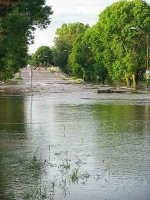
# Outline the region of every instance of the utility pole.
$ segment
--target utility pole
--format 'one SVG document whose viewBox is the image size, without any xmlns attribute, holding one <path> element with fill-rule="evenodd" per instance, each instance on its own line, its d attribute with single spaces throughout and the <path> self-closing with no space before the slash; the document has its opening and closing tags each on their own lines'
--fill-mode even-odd
<svg viewBox="0 0 150 200">
<path fill-rule="evenodd" d="M 146 77 L 147 83 L 147 87 L 148 89 L 150 75 L 149 64 L 149 32 L 146 36 L 147 46 L 147 55 L 146 68 Z"/>
<path fill-rule="evenodd" d="M 30 64 L 30 83 L 31 95 L 32 95 L 33 82 L 33 68 Z"/>
</svg>

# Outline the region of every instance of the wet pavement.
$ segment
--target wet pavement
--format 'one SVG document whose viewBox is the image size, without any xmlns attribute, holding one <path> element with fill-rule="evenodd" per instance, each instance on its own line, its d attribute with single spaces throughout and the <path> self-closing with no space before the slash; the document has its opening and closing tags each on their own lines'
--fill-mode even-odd
<svg viewBox="0 0 150 200">
<path fill-rule="evenodd" d="M 138 90 L 136 91 L 132 89 L 127 89 L 126 87 L 116 88 L 112 88 L 109 86 L 100 85 L 96 85 L 84 83 L 78 83 L 74 80 L 68 78 L 63 74 L 54 72 L 50 72 L 44 68 L 37 69 L 33 69 L 32 72 L 32 79 L 31 76 L 31 70 L 28 68 L 24 68 L 21 72 L 15 75 L 15 77 L 21 77 L 22 79 L 23 80 L 16 81 L 16 79 L 7 83 L 8 84 L 1 84 L 0 87 L 0 94 L 22 94 L 26 95 L 47 94 L 57 94 L 68 95 L 79 96 L 80 98 L 84 98 L 89 99 L 87 98 L 100 99 L 123 99 L 127 99 L 129 98 L 143 100 L 147 99 L 149 102 L 150 98 L 150 90 Z M 107 92 L 102 93 L 98 94 L 98 91 L 102 91 L 111 90 L 111 89 L 115 90 L 114 94 L 107 94 Z M 119 91 L 124 91 L 120 93 Z"/>
</svg>

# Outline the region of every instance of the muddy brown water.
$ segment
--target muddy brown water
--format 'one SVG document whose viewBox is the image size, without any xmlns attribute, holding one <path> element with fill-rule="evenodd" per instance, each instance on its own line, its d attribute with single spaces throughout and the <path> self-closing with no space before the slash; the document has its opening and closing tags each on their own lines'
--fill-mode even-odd
<svg viewBox="0 0 150 200">
<path fill-rule="evenodd" d="M 117 94 L 96 94 L 96 90 L 90 90 L 88 86 L 55 85 L 54 86 L 58 90 L 61 86 L 65 91 L 56 93 L 49 86 L 49 93 L 20 95 L 0 94 L 0 199 L 4 200 L 9 199 L 52 199 L 57 200 L 61 199 L 72 200 L 92 200 L 90 199 L 99 200 L 148 200 L 150 196 L 150 161 L 149 157 L 150 149 L 150 99 L 149 94 L 140 95 L 138 94 Z M 33 167 L 33 158 L 40 163 L 39 169 Z"/>
</svg>

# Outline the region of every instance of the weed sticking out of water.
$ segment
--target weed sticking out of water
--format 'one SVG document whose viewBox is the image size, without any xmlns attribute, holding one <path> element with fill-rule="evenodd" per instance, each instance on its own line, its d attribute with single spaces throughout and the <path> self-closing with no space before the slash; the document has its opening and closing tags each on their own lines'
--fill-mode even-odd
<svg viewBox="0 0 150 200">
<path fill-rule="evenodd" d="M 32 154 L 31 158 L 27 158 L 25 155 L 21 160 L 21 163 L 19 164 L 22 164 L 24 168 L 25 171 L 29 173 L 32 173 L 33 177 L 36 178 L 41 174 L 41 172 L 46 166 L 47 161 L 46 160 L 42 161 L 41 157 L 40 157 L 37 152 L 38 148 L 33 155 Z"/>
<path fill-rule="evenodd" d="M 37 185 L 31 189 L 24 192 L 22 199 L 25 200 L 45 200 L 49 199 L 50 200 L 54 200 L 55 192 L 55 187 L 59 185 L 57 185 L 57 179 L 56 181 L 55 176 L 53 181 L 50 181 L 50 183 L 45 183 L 44 187 L 43 184 L 44 183 L 39 182 L 41 183 L 37 183 Z"/>
<path fill-rule="evenodd" d="M 57 178 L 56 180 L 54 176 L 54 180 L 51 181 L 49 185 L 50 191 L 52 194 L 53 192 L 54 194 L 55 188 L 57 185 Z"/>
<path fill-rule="evenodd" d="M 42 165 L 41 159 L 39 159 L 35 154 L 29 163 L 29 168 L 35 170 L 40 170 L 41 168 L 41 163 Z"/>
<path fill-rule="evenodd" d="M 68 151 L 63 152 L 59 152 L 52 154 L 52 145 L 48 145 L 48 159 L 43 162 L 41 156 L 38 155 L 37 150 L 36 151 L 31 158 L 27 161 L 29 172 L 32 172 L 31 173 L 35 179 L 37 186 L 36 186 L 30 190 L 27 190 L 23 195 L 23 200 L 37 200 L 35 199 L 44 200 L 49 200 L 47 199 L 53 200 L 57 197 L 54 196 L 60 194 L 61 198 L 59 199 L 65 199 L 68 194 L 69 196 L 69 189 L 71 184 L 86 184 L 89 177 L 91 177 L 88 172 L 82 171 L 83 170 L 82 166 L 87 164 L 77 156 L 75 156 L 76 160 L 71 160 L 68 155 Z M 58 159 L 57 164 L 52 163 L 52 161 L 56 159 Z M 51 171 L 55 170 L 57 172 L 56 174 L 52 174 Z M 47 172 L 50 172 L 50 176 L 47 176 Z M 44 172 L 42 177 L 41 175 L 41 171 L 42 173 L 44 169 Z M 57 169 L 50 169 L 52 168 L 56 167 L 55 168 Z M 37 175 L 38 176 L 34 176 L 34 174 Z"/>
<path fill-rule="evenodd" d="M 65 169 L 70 169 L 70 162 L 68 158 L 67 158 L 63 160 L 62 159 L 62 164 L 60 166 Z"/>
<path fill-rule="evenodd" d="M 81 174 L 80 176 L 79 169 L 77 167 L 70 175 L 71 180 L 73 183 L 78 182 L 78 179 L 79 181 Z"/>
<path fill-rule="evenodd" d="M 82 179 L 86 179 L 87 180 L 90 176 L 88 172 L 81 173 L 79 170 L 79 168 L 76 168 L 70 175 L 71 180 L 74 184 L 75 183 L 77 182 L 77 184 L 79 180 Z"/>
<path fill-rule="evenodd" d="M 23 200 L 33 200 L 38 199 L 43 200 L 47 199 L 47 191 L 46 187 L 39 186 L 35 186 L 37 187 L 31 189 L 31 190 L 26 191 L 23 195 Z"/>
<path fill-rule="evenodd" d="M 81 145 L 83 145 L 84 141 L 85 140 L 81 137 L 80 141 L 81 139 Z"/>
<path fill-rule="evenodd" d="M 42 161 L 42 158 L 41 160 L 40 156 L 37 155 L 37 149 L 36 151 L 31 159 L 31 160 L 28 161 L 29 165 L 29 168 L 35 171 L 39 171 L 43 168 L 44 168 L 47 161 L 46 160 Z"/>
</svg>

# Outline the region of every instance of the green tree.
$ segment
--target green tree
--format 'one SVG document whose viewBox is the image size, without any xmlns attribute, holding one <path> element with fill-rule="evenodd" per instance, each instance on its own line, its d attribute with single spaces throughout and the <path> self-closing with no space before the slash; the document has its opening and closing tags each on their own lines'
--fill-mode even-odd
<svg viewBox="0 0 150 200">
<path fill-rule="evenodd" d="M 1 45 L 0 52 L 0 79 L 2 79 L 11 78 L 15 72 L 16 72 L 21 68 L 25 66 L 27 62 L 27 56 L 28 44 L 32 43 L 34 38 L 33 35 L 34 29 L 35 31 L 35 26 L 41 28 L 45 28 L 50 22 L 50 18 L 48 17 L 52 14 L 51 7 L 45 5 L 45 0 L 35 0 L 31 1 L 27 0 L 18 0 L 11 8 L 9 12 L 6 16 L 6 17 L 1 20 L 1 27 L 3 30 L 5 34 L 3 37 L 0 37 L 0 47 Z"/>
<path fill-rule="evenodd" d="M 47 66 L 46 67 L 50 64 L 52 64 L 53 61 L 52 56 L 52 52 L 50 48 L 51 47 L 46 46 L 43 46 L 39 47 L 35 53 L 31 56 L 31 59 L 30 64 L 34 66 L 41 66 L 39 65 L 43 66 Z"/>
<path fill-rule="evenodd" d="M 28 29 L 28 23 L 26 19 L 27 18 L 23 16 L 15 10 L 5 19 L 4 28 L 5 32 L 6 30 L 6 35 L 3 36 L 5 37 L 1 37 L 0 42 L 1 46 L 0 53 L 0 78 L 4 79 L 12 77 L 14 73 L 18 71 L 20 67 L 21 67 L 25 66 L 26 62 L 27 48 L 27 38 L 25 34 L 27 29 Z M 7 21 L 7 25 L 6 23 Z"/>
<path fill-rule="evenodd" d="M 141 0 L 136 0 L 130 1 L 124 0 L 113 4 L 105 9 L 99 16 L 99 20 L 96 26 L 100 33 L 101 33 L 100 38 L 104 48 L 103 53 L 103 63 L 107 68 L 112 79 L 117 80 L 121 80 L 125 79 L 129 88 L 130 82 L 133 81 L 133 87 L 135 87 L 140 79 L 143 75 L 145 69 L 146 53 L 146 38 L 144 32 L 150 33 L 150 6 L 145 2 Z M 136 31 L 132 27 L 138 27 Z"/>
<path fill-rule="evenodd" d="M 54 40 L 54 46 L 53 50 L 54 54 L 54 64 L 60 66 L 64 72 L 70 73 L 70 69 L 68 67 L 68 59 L 69 55 L 71 52 L 73 45 L 74 42 L 76 38 L 80 33 L 84 33 L 89 27 L 88 25 L 85 25 L 81 23 L 77 22 L 78 23 L 74 23 L 64 24 L 59 28 L 56 30 L 56 36 Z"/>
<path fill-rule="evenodd" d="M 91 36 L 88 34 L 90 30 L 89 28 L 88 30 L 85 34 L 81 34 L 79 35 L 74 43 L 72 51 L 69 58 L 70 66 L 71 64 L 72 75 L 76 76 L 83 79 L 83 80 L 88 81 L 92 81 L 94 78 L 94 71 L 93 67 L 94 61 L 93 53 L 91 47 L 88 36 Z"/>
<path fill-rule="evenodd" d="M 97 30 L 94 25 L 93 27 L 89 29 L 83 34 L 78 36 L 75 42 L 74 43 L 71 55 L 70 54 L 69 60 L 71 65 L 72 73 L 75 76 L 84 78 L 86 81 L 99 82 L 105 83 L 104 82 L 107 76 L 107 71 L 102 62 L 102 46 L 98 36 L 98 34 Z"/>
</svg>

